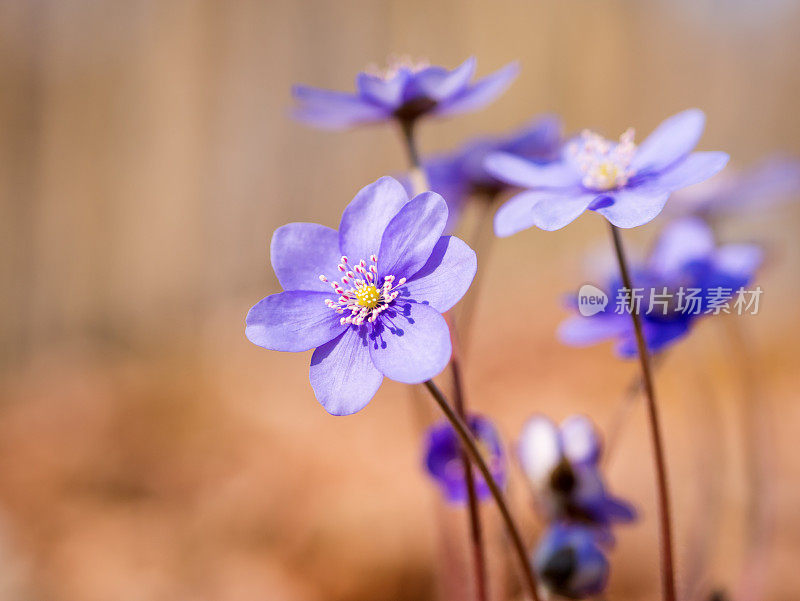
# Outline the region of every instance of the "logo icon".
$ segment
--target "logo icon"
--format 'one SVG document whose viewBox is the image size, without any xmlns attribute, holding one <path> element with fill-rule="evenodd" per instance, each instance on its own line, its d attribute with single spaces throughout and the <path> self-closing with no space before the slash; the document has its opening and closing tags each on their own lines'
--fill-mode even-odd
<svg viewBox="0 0 800 601">
<path fill-rule="evenodd" d="M 608 297 L 605 292 L 593 285 L 589 284 L 584 284 L 580 289 L 578 293 L 578 309 L 581 315 L 588 317 L 592 316 L 604 310 L 608 303 Z"/>
</svg>

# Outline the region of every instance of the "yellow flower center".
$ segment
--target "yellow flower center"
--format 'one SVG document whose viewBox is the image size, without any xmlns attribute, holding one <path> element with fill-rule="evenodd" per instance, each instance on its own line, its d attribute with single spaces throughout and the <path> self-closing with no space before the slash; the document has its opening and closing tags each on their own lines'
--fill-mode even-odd
<svg viewBox="0 0 800 601">
<path fill-rule="evenodd" d="M 595 189 L 602 190 L 608 190 L 617 186 L 618 180 L 624 179 L 620 177 L 622 169 L 617 165 L 609 161 L 606 161 L 592 167 L 587 174 L 590 180 L 594 183 Z"/>
<path fill-rule="evenodd" d="M 585 187 L 591 190 L 606 191 L 624 186 L 636 172 L 631 166 L 636 150 L 634 142 L 634 132 L 632 128 L 627 130 L 621 135 L 618 143 L 610 142 L 597 134 L 587 130 L 582 133 L 580 139 L 572 143 L 569 148 L 576 159 L 583 175 L 582 182 Z"/>
<path fill-rule="evenodd" d="M 380 301 L 381 295 L 377 288 L 374 284 L 361 285 L 357 290 L 355 294 L 358 305 L 371 309 L 375 308 Z"/>
</svg>

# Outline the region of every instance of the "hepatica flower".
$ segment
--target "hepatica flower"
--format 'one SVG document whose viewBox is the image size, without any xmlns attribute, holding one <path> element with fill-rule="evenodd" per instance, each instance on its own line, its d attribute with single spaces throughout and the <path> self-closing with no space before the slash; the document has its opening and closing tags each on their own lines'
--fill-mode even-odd
<svg viewBox="0 0 800 601">
<path fill-rule="evenodd" d="M 403 383 L 420 383 L 443 371 L 451 355 L 449 328 L 441 314 L 451 308 L 466 292 L 477 270 L 476 254 L 459 238 L 441 235 L 447 219 L 447 205 L 439 195 L 428 191 L 410 200 L 401 184 L 386 176 L 362 189 L 344 211 L 338 231 L 312 223 L 292 223 L 275 230 L 270 249 L 272 266 L 284 291 L 267 297 L 252 307 L 246 318 L 246 335 L 252 342 L 267 349 L 294 352 L 315 349 L 311 359 L 310 380 L 317 398 L 329 413 L 336 415 L 352 414 L 365 407 L 380 386 L 384 376 Z"/>
<path fill-rule="evenodd" d="M 561 123 L 557 116 L 547 115 L 535 120 L 515 132 L 505 135 L 480 137 L 470 141 L 454 152 L 433 156 L 423 162 L 430 189 L 442 195 L 447 202 L 450 213 L 449 231 L 453 226 L 469 198 L 479 198 L 489 201 L 514 187 L 492 175 L 484 167 L 485 157 L 494 152 L 509 152 L 541 165 L 556 161 L 560 155 L 562 142 Z"/>
<path fill-rule="evenodd" d="M 576 315 L 561 323 L 558 334 L 562 342 L 575 346 L 584 346 L 615 339 L 617 353 L 623 357 L 632 358 L 637 356 L 636 340 L 630 315 L 620 309 L 620 304 L 627 304 L 631 295 L 637 299 L 638 309 L 646 342 L 651 353 L 660 352 L 688 334 L 695 323 L 705 315 L 722 311 L 725 304 L 738 299 L 740 290 L 751 283 L 763 259 L 763 250 L 756 244 L 731 244 L 716 246 L 711 228 L 700 218 L 686 218 L 671 223 L 665 228 L 644 265 L 634 271 L 633 282 L 637 289 L 632 293 L 625 291 L 618 277 L 609 282 L 608 304 L 596 314 L 589 316 Z"/>
<path fill-rule="evenodd" d="M 426 438 L 425 466 L 428 473 L 440 486 L 447 500 L 454 503 L 463 503 L 467 498 L 467 491 L 458 435 L 448 422 L 440 422 L 429 429 Z M 505 459 L 499 435 L 491 422 L 483 416 L 474 415 L 469 418 L 469 426 L 487 463 L 495 480 L 503 488 L 506 482 L 506 475 Z M 475 487 L 479 501 L 490 497 L 490 491 L 480 472 L 475 468 Z"/>
<path fill-rule="evenodd" d="M 599 465 L 602 448 L 598 434 L 590 420 L 582 416 L 572 416 L 558 426 L 545 416 L 538 415 L 530 419 L 524 426 L 518 445 L 518 451 L 521 464 L 533 488 L 540 506 L 549 520 L 565 520 L 593 525 L 604 528 L 618 522 L 629 522 L 635 518 L 635 512 L 629 504 L 610 495 L 605 487 Z"/>
<path fill-rule="evenodd" d="M 721 152 L 692 152 L 703 131 L 705 118 L 701 110 L 691 109 L 668 118 L 638 148 L 634 142 L 634 131 L 630 129 L 623 133 L 618 142 L 609 141 L 590 131 L 584 131 L 578 138 L 567 144 L 561 160 L 555 165 L 541 166 L 509 153 L 494 153 L 486 159 L 487 170 L 499 179 L 528 190 L 513 197 L 499 209 L 495 217 L 495 231 L 498 236 L 508 236 L 534 225 L 548 231 L 560 229 L 574 220 L 588 209 L 598 212 L 616 226 L 626 228 L 640 226 L 650 221 L 660 213 L 671 193 L 681 188 L 702 182 L 720 171 L 728 162 L 728 155 Z"/>
<path fill-rule="evenodd" d="M 609 570 L 609 564 L 601 547 L 609 541 L 602 532 L 582 526 L 557 523 L 548 528 L 538 545 L 533 556 L 533 566 L 543 586 L 552 593 L 570 599 L 582 599 L 601 594 L 607 585 Z"/>
<path fill-rule="evenodd" d="M 453 70 L 413 61 L 406 57 L 390 58 L 388 67 L 382 70 L 372 67 L 357 75 L 355 93 L 333 91 L 305 86 L 295 86 L 292 91 L 297 104 L 294 114 L 297 119 L 318 127 L 328 129 L 343 129 L 359 125 L 392 120 L 409 123 L 427 115 L 444 117 L 477 110 L 488 104 L 503 92 L 517 75 L 518 65 L 512 63 L 490 75 L 471 83 L 476 67 L 476 59 L 470 58 Z"/>
</svg>

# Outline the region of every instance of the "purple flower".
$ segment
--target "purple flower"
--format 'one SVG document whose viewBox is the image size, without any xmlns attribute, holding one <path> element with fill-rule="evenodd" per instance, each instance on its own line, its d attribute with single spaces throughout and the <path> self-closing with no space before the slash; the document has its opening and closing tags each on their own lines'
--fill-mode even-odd
<svg viewBox="0 0 800 601">
<path fill-rule="evenodd" d="M 581 522 L 601 527 L 607 527 L 616 522 L 628 522 L 635 519 L 635 512 L 629 504 L 610 495 L 606 490 L 599 467 L 599 461 L 602 449 L 599 437 L 591 421 L 583 416 L 573 416 L 564 421 L 559 427 L 545 416 L 537 415 L 530 419 L 524 426 L 518 445 L 518 451 L 521 464 L 532 486 L 540 506 L 549 520 L 565 520 Z"/>
<path fill-rule="evenodd" d="M 452 230 L 469 197 L 491 200 L 513 187 L 509 184 L 492 176 L 484 167 L 485 157 L 494 152 L 509 152 L 542 165 L 557 160 L 560 154 L 562 141 L 560 118 L 547 114 L 535 120 L 512 134 L 475 138 L 452 153 L 437 155 L 423 161 L 430 189 L 442 195 L 448 204 L 450 219 L 446 232 Z"/>
<path fill-rule="evenodd" d="M 721 170 L 728 161 L 728 155 L 721 152 L 692 152 L 704 128 L 705 115 L 695 108 L 677 114 L 663 122 L 638 148 L 634 145 L 632 128 L 622 134 L 618 143 L 611 142 L 592 132 L 584 131 L 580 137 L 567 145 L 561 161 L 555 165 L 540 166 L 509 153 L 495 153 L 486 158 L 486 169 L 498 178 L 528 190 L 513 197 L 499 209 L 495 217 L 495 231 L 498 236 L 508 236 L 534 225 L 548 231 L 560 229 L 574 220 L 588 209 L 598 212 L 616 226 L 626 228 L 640 226 L 650 221 L 660 213 L 672 191 L 704 181 Z"/>
<path fill-rule="evenodd" d="M 608 583 L 609 565 L 601 546 L 608 542 L 603 533 L 587 527 L 556 523 L 548 529 L 539 543 L 533 555 L 533 566 L 543 586 L 552 593 L 570 599 L 582 599 L 601 594 Z"/>
<path fill-rule="evenodd" d="M 294 113 L 296 118 L 314 126 L 327 129 L 342 129 L 364 124 L 393 120 L 410 123 L 425 115 L 448 116 L 480 109 L 500 95 L 517 75 L 519 65 L 512 63 L 490 75 L 470 84 L 475 71 L 476 61 L 471 57 L 452 71 L 423 62 L 413 62 L 408 57 L 390 58 L 388 69 L 371 68 L 357 75 L 355 93 L 340 92 L 304 86 L 294 86 L 293 95 L 298 104 Z"/>
<path fill-rule="evenodd" d="M 559 328 L 559 337 L 562 342 L 575 346 L 585 346 L 608 340 L 617 340 L 616 351 L 622 357 L 632 358 L 637 356 L 637 346 L 631 318 L 627 311 L 620 308 L 628 304 L 631 295 L 638 299 L 640 317 L 646 342 L 651 353 L 657 353 L 687 335 L 696 321 L 706 314 L 732 310 L 726 304 L 732 302 L 751 303 L 752 296 L 745 295 L 744 287 L 752 281 L 763 258 L 763 250 L 755 244 L 729 244 L 716 247 L 711 228 L 700 218 L 687 218 L 672 223 L 664 229 L 644 266 L 634 271 L 633 284 L 639 290 L 632 293 L 625 290 L 618 277 L 609 283 L 609 303 L 605 308 L 591 316 L 576 315 L 564 321 Z"/>
<path fill-rule="evenodd" d="M 800 197 L 800 160 L 783 157 L 772 157 L 745 171 L 738 173 L 731 173 L 729 169 L 704 184 L 676 194 L 669 207 L 672 215 L 696 215 L 708 219 L 735 213 L 760 212 L 777 204 Z"/>
<path fill-rule="evenodd" d="M 460 239 L 441 235 L 447 218 L 447 205 L 439 195 L 428 191 L 410 200 L 401 184 L 386 176 L 363 188 L 345 209 L 338 231 L 312 223 L 292 223 L 275 230 L 270 247 L 272 266 L 284 291 L 261 300 L 248 312 L 246 334 L 250 341 L 267 349 L 294 352 L 316 349 L 311 359 L 310 380 L 317 399 L 333 415 L 347 415 L 359 411 L 371 400 L 385 376 L 402 383 L 420 383 L 443 371 L 451 355 L 449 329 L 442 315 L 465 294 L 477 270 L 476 254 Z"/>
<path fill-rule="evenodd" d="M 448 422 L 442 422 L 431 427 L 427 432 L 425 463 L 427 471 L 440 486 L 447 500 L 454 503 L 463 503 L 467 498 L 467 491 L 458 435 Z M 469 427 L 474 435 L 495 480 L 503 488 L 506 482 L 505 458 L 499 436 L 494 426 L 487 418 L 473 414 L 469 419 Z M 490 490 L 479 471 L 474 468 L 476 493 L 480 501 L 490 497 Z"/>
</svg>

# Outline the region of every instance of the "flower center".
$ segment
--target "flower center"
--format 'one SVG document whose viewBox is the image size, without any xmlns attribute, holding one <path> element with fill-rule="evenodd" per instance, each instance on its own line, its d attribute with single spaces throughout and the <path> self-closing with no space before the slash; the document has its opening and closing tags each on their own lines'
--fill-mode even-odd
<svg viewBox="0 0 800 601">
<path fill-rule="evenodd" d="M 618 143 L 614 143 L 593 132 L 586 130 L 582 132 L 580 141 L 573 143 L 570 147 L 570 151 L 577 161 L 580 169 L 583 174 L 582 183 L 586 188 L 594 190 L 605 191 L 624 186 L 636 172 L 630 166 L 636 151 L 636 146 L 634 142 L 634 130 L 630 128 L 621 135 Z"/>
<path fill-rule="evenodd" d="M 364 71 L 369 74 L 380 78 L 386 81 L 393 79 L 400 71 L 405 70 L 416 73 L 430 66 L 430 62 L 424 59 L 414 60 L 411 56 L 406 54 L 401 55 L 393 54 L 387 58 L 387 63 L 386 67 L 381 67 L 374 63 L 369 64 Z"/>
<path fill-rule="evenodd" d="M 395 276 L 391 275 L 385 276 L 379 287 L 377 275 L 377 255 L 371 255 L 369 263 L 363 259 L 351 267 L 348 258 L 343 255 L 337 268 L 343 275 L 340 281 L 330 281 L 331 287 L 339 296 L 337 300 L 326 299 L 325 304 L 337 313 L 345 316 L 340 319 L 340 324 L 362 325 L 365 321 L 370 323 L 375 322 L 379 315 L 389 307 L 399 294 L 397 288 L 405 284 L 407 278 L 400 278 L 395 285 Z M 320 274 L 319 279 L 324 282 L 329 282 L 326 276 Z"/>
<path fill-rule="evenodd" d="M 356 291 L 356 298 L 359 305 L 373 310 L 378 304 L 381 298 L 381 295 L 377 288 L 374 284 L 369 284 L 361 287 Z"/>
</svg>

